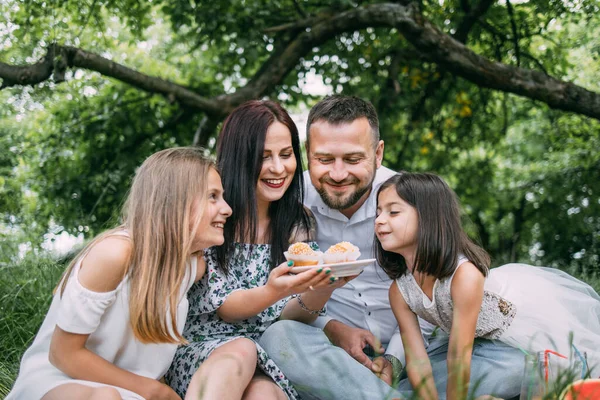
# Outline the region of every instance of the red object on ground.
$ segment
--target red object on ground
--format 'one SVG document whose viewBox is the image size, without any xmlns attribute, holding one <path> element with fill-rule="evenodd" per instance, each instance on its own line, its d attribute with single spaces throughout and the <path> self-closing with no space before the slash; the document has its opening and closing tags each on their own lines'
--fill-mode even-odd
<svg viewBox="0 0 600 400">
<path fill-rule="evenodd" d="M 585 379 L 576 381 L 569 385 L 563 392 L 560 398 L 562 400 L 595 400 L 600 399 L 600 379 Z"/>
</svg>

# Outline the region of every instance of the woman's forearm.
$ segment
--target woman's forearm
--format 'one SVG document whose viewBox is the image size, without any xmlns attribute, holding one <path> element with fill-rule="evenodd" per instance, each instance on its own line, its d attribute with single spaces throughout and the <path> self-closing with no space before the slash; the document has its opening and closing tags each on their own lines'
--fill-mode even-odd
<svg viewBox="0 0 600 400">
<path fill-rule="evenodd" d="M 282 312 L 280 319 L 285 319 L 294 320 L 305 323 L 312 323 L 317 317 L 319 313 L 311 313 L 303 309 L 298 299 L 292 299 L 287 303 Z M 331 290 L 308 291 L 301 294 L 301 300 L 309 310 L 317 311 L 323 308 L 333 293 L 333 289 Z"/>
<path fill-rule="evenodd" d="M 285 297 L 273 290 L 269 286 L 266 285 L 255 288 L 235 291 L 228 296 L 223 304 L 218 308 L 217 313 L 221 319 L 227 322 L 237 322 L 257 315 L 280 300 Z"/>
</svg>

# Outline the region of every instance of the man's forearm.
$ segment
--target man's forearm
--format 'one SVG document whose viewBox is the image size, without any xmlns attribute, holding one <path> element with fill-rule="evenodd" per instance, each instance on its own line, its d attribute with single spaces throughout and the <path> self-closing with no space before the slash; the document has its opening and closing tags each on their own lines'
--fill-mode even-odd
<svg viewBox="0 0 600 400">
<path fill-rule="evenodd" d="M 339 328 L 342 328 L 346 325 L 341 322 L 332 318 L 327 322 L 323 328 L 323 330 L 325 334 L 330 340 L 333 344 L 337 345 L 335 340 L 334 339 Z"/>
</svg>

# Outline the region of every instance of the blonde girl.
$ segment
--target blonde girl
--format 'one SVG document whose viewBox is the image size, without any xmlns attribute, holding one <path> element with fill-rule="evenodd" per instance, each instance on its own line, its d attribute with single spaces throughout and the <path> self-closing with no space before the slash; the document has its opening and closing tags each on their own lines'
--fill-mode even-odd
<svg viewBox="0 0 600 400">
<path fill-rule="evenodd" d="M 33 343 L 23 356 L 19 375 L 7 400 L 147 399 L 174 400 L 180 398 L 170 387 L 159 381 L 168 369 L 178 344 L 185 342 L 181 334 L 188 309 L 186 293 L 190 286 L 202 277 L 204 271 L 196 256 L 205 248 L 223 243 L 223 225 L 232 211 L 224 200 L 220 177 L 213 163 L 204 157 L 202 149 L 189 147 L 163 150 L 149 157 L 136 172 L 123 212 L 123 225 L 99 235 L 79 253 L 67 269 L 55 292 L 49 311 Z"/>
</svg>

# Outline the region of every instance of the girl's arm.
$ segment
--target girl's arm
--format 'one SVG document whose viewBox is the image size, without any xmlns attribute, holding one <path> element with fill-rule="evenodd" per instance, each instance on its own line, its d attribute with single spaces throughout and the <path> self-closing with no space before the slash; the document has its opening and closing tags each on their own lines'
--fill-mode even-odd
<svg viewBox="0 0 600 400">
<path fill-rule="evenodd" d="M 109 362 L 86 348 L 85 344 L 89 336 L 67 332 L 56 326 L 51 341 L 49 359 L 54 366 L 73 379 L 92 381 L 127 389 L 140 395 L 146 399 L 175 400 L 180 400 L 178 395 L 166 385 L 156 380 L 141 376 L 120 368 Z"/>
<path fill-rule="evenodd" d="M 453 304 L 453 315 L 452 326 L 449 339 L 449 347 L 447 361 L 448 373 L 447 396 L 449 400 L 466 398 L 470 379 L 470 370 L 472 353 L 476 327 L 483 298 L 484 283 L 485 279 L 483 275 L 472 263 L 468 262 L 460 266 L 453 278 L 451 286 L 451 296 Z"/>
<path fill-rule="evenodd" d="M 410 309 L 399 290 L 395 281 L 393 281 L 389 291 L 389 300 L 400 329 L 401 336 L 405 351 L 406 359 L 406 368 L 409 380 L 419 399 L 437 399 L 438 395 L 433 378 L 431 364 L 428 357 L 423 340 L 417 317 Z"/>
<path fill-rule="evenodd" d="M 267 284 L 255 288 L 235 291 L 228 295 L 226 299 L 221 306 L 217 309 L 217 313 L 221 319 L 227 322 L 234 322 L 246 319 L 255 316 L 278 301 L 294 294 L 302 293 L 309 290 L 310 286 L 316 289 L 328 285 L 329 280 L 329 276 L 323 269 L 311 269 L 296 275 L 289 275 L 290 267 L 287 263 L 283 263 L 271 271 Z M 307 307 L 317 306 L 311 302 Z M 327 300 L 326 298 L 319 309 L 324 305 Z"/>
<path fill-rule="evenodd" d="M 79 334 L 67 332 L 56 325 L 51 341 L 49 352 L 49 360 L 57 368 L 72 378 L 97 382 L 116 386 L 133 391 L 148 399 L 180 399 L 177 395 L 167 386 L 155 380 L 140 376 L 117 367 L 89 350 L 84 346 L 90 334 Z M 131 250 L 131 243 L 128 239 L 118 236 L 111 236 L 97 243 L 88 253 L 83 261 L 78 275 L 79 283 L 85 288 L 94 292 L 108 292 L 115 290 L 124 277 Z"/>
</svg>

